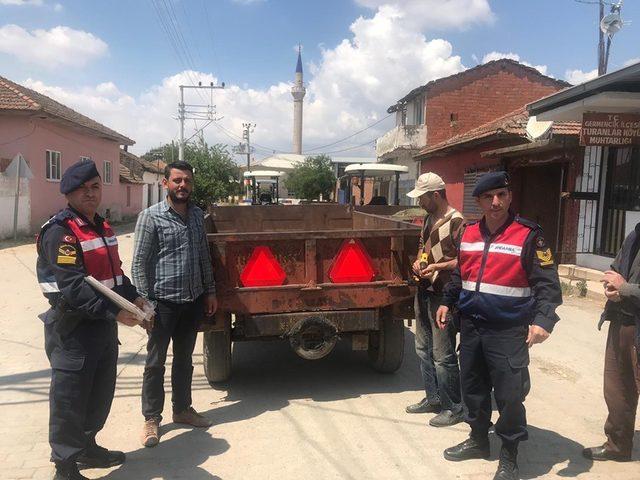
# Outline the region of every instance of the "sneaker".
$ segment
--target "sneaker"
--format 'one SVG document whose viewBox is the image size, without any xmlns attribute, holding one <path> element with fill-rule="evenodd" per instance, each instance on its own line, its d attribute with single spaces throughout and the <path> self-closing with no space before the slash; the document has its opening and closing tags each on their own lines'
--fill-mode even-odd
<svg viewBox="0 0 640 480">
<path fill-rule="evenodd" d="M 56 463 L 54 476 L 52 480 L 89 480 L 88 478 L 82 475 L 79 471 L 77 466 L 75 462 L 67 462 L 63 463 Z"/>
<path fill-rule="evenodd" d="M 111 451 L 103 447 L 96 445 L 92 445 L 76 458 L 77 467 L 81 469 L 88 468 L 108 468 L 120 465 L 124 463 L 126 458 L 125 454 L 120 451 Z"/>
<path fill-rule="evenodd" d="M 464 421 L 464 412 L 455 413 L 450 410 L 444 410 L 434 417 L 429 420 L 429 425 L 435 427 L 445 427 L 455 425 Z"/>
<path fill-rule="evenodd" d="M 144 422 L 143 430 L 141 439 L 143 446 L 148 447 L 152 447 L 156 446 L 159 442 L 159 420 L 155 419 L 149 419 Z"/>
<path fill-rule="evenodd" d="M 176 423 L 185 424 L 196 427 L 203 428 L 207 428 L 211 426 L 212 422 L 194 410 L 193 406 L 181 412 L 173 414 L 173 422 Z"/>
<path fill-rule="evenodd" d="M 406 412 L 411 414 L 426 413 L 439 413 L 441 410 L 441 406 L 439 402 L 429 400 L 425 397 L 418 403 L 407 406 L 405 409 Z"/>
</svg>

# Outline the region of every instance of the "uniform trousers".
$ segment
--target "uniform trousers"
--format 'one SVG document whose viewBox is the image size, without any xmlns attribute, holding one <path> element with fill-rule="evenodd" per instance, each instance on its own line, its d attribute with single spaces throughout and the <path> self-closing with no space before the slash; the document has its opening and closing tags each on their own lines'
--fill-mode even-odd
<svg viewBox="0 0 640 480">
<path fill-rule="evenodd" d="M 470 425 L 473 438 L 485 438 L 491 425 L 492 408 L 491 393 L 493 391 L 499 414 L 495 427 L 496 434 L 506 443 L 515 443 L 527 439 L 526 411 L 523 403 L 530 387 L 530 381 L 528 369 L 529 355 L 527 343 L 528 325 L 514 325 L 516 326 L 494 324 L 465 316 L 461 317 L 460 361 L 462 396 L 467 409 L 465 421 Z"/>
<path fill-rule="evenodd" d="M 169 344 L 173 340 L 173 358 L 171 376 L 173 413 L 180 413 L 192 405 L 191 388 L 193 370 L 192 356 L 197 336 L 197 328 L 198 322 L 203 315 L 203 297 L 201 296 L 195 302 L 177 303 L 162 301 L 157 302 L 156 316 L 153 329 L 148 338 L 147 347 L 147 355 L 143 377 L 142 398 L 142 412 L 146 420 L 153 419 L 161 421 L 165 398 L 164 383 L 165 365 Z"/>
<path fill-rule="evenodd" d="M 635 324 L 626 325 L 619 321 L 612 321 L 609 327 L 605 355 L 604 378 L 604 395 L 608 410 L 608 416 L 604 426 L 605 433 L 607 437 L 605 448 L 610 451 L 626 455 L 631 453 L 640 388 L 640 370 L 634 345 L 636 330 Z"/>
<path fill-rule="evenodd" d="M 45 349 L 52 368 L 49 401 L 50 406 L 49 441 L 52 449 L 51 460 L 57 463 L 72 461 L 88 447 L 95 445 L 95 436 L 103 428 L 110 411 L 115 389 L 118 352 L 117 327 L 115 321 L 83 319 L 71 332 L 60 333 L 59 319 L 45 324 Z"/>
</svg>

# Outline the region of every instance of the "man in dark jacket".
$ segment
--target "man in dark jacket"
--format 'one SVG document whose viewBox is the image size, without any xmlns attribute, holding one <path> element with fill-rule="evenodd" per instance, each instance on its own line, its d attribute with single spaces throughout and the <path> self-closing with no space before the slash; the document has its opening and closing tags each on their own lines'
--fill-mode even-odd
<svg viewBox="0 0 640 480">
<path fill-rule="evenodd" d="M 584 449 L 582 454 L 589 459 L 600 460 L 629 461 L 631 457 L 637 407 L 640 389 L 640 370 L 638 360 L 638 322 L 640 318 L 640 249 L 640 224 L 638 224 L 625 240 L 609 271 L 605 272 L 602 282 L 608 299 L 599 326 L 605 321 L 610 321 L 605 353 L 604 378 L 604 395 L 608 410 L 608 416 L 603 429 L 608 439 L 603 445 Z"/>
<path fill-rule="evenodd" d="M 122 464 L 125 460 L 124 452 L 110 451 L 96 444 L 96 435 L 103 427 L 110 411 L 116 383 L 116 364 L 118 355 L 117 322 L 130 326 L 140 323 L 134 315 L 118 307 L 83 280 L 89 275 L 142 308 L 144 302 L 121 269 L 116 237 L 108 223 L 96 213 L 101 200 L 102 182 L 93 161 L 83 161 L 70 166 L 61 179 L 60 190 L 66 197 L 69 206 L 49 220 L 42 228 L 37 241 L 37 275 L 39 284 L 51 307 L 42 317 L 45 323 L 45 349 L 51 365 L 49 440 L 52 449 L 51 458 L 56 467 L 55 480 L 81 480 L 87 478 L 79 473 L 78 466 L 88 468 L 104 468 Z"/>
</svg>

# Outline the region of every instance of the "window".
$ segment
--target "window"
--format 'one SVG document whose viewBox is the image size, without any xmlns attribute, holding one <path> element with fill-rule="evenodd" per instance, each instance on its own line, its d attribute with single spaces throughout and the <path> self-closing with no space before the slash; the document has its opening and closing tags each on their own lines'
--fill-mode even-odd
<svg viewBox="0 0 640 480">
<path fill-rule="evenodd" d="M 104 161 L 103 165 L 104 181 L 105 184 L 111 184 L 112 182 L 112 162 L 108 161 Z"/>
<path fill-rule="evenodd" d="M 129 207 L 131 206 L 131 188 L 132 187 L 128 186 L 126 188 L 126 206 Z"/>
<path fill-rule="evenodd" d="M 458 113 L 456 113 L 452 112 L 451 114 L 450 112 L 450 123 L 454 124 L 454 123 L 458 122 Z"/>
<path fill-rule="evenodd" d="M 424 122 L 424 113 L 425 107 L 424 96 L 419 96 L 415 101 L 413 107 L 413 125 L 422 125 Z"/>
<path fill-rule="evenodd" d="M 61 177 L 61 153 L 59 152 L 47 150 L 46 153 L 46 179 L 53 181 L 59 181 Z"/>
<path fill-rule="evenodd" d="M 85 162 L 90 161 L 92 160 L 90 156 L 80 156 L 80 159 L 79 157 L 80 162 Z"/>
</svg>

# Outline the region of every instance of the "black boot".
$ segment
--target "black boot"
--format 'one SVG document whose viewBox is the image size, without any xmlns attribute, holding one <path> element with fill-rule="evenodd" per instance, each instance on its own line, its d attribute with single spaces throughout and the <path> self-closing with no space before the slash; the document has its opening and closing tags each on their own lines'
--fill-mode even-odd
<svg viewBox="0 0 640 480">
<path fill-rule="evenodd" d="M 55 474 L 52 480 L 90 480 L 81 474 L 80 473 L 77 466 L 75 462 L 70 461 L 68 462 L 56 462 L 55 469 Z"/>
<path fill-rule="evenodd" d="M 493 480 L 520 480 L 517 462 L 517 444 L 507 444 L 503 443 L 500 453 L 498 468 Z"/>
<path fill-rule="evenodd" d="M 462 461 L 472 459 L 488 459 L 490 455 L 490 447 L 488 437 L 487 435 L 477 435 L 473 434 L 465 441 L 452 447 L 448 448 L 444 451 L 444 458 L 450 461 Z"/>
<path fill-rule="evenodd" d="M 124 453 L 120 451 L 111 451 L 94 444 L 90 446 L 81 454 L 76 459 L 78 467 L 82 469 L 89 468 L 108 468 L 123 464 L 126 458 Z"/>
</svg>

